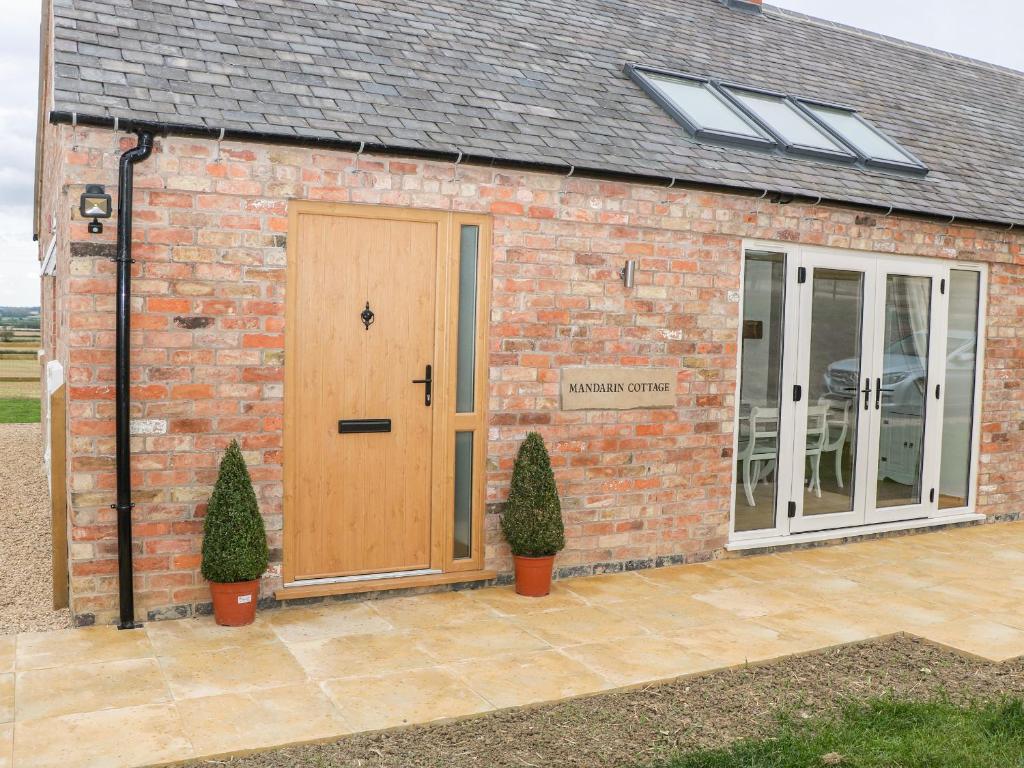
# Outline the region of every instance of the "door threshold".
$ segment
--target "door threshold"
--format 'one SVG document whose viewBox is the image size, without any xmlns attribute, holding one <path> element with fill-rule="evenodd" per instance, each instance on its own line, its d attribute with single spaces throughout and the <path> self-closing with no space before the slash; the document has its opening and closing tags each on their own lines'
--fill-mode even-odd
<svg viewBox="0 0 1024 768">
<path fill-rule="evenodd" d="M 281 601 L 306 598 L 389 590 L 404 589 L 489 580 L 497 578 L 497 572 L 492 570 L 460 571 L 443 572 L 436 570 L 363 575 L 355 577 L 344 577 L 298 581 L 286 584 L 275 591 L 274 597 Z"/>
<path fill-rule="evenodd" d="M 976 522 L 988 519 L 985 515 L 977 513 L 963 513 L 929 518 L 922 518 L 906 521 L 890 522 L 791 534 L 775 534 L 764 537 L 731 541 L 725 546 L 727 551 L 744 551 L 825 541 L 864 537 L 873 534 L 944 526 L 968 522 Z"/>
<path fill-rule="evenodd" d="M 389 572 L 383 572 L 334 577 L 302 579 L 282 585 L 286 588 L 310 586 L 361 581 L 367 581 L 378 579 L 400 578 L 442 573 L 441 569 L 412 569 L 412 570 Z"/>
</svg>

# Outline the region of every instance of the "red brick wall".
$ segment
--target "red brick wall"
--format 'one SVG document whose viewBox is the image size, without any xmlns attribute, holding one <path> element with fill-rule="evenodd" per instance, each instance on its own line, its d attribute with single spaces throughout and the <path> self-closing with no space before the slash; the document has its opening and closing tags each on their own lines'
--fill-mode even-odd
<svg viewBox="0 0 1024 768">
<path fill-rule="evenodd" d="M 335 152 L 171 138 L 158 140 L 153 158 L 137 167 L 133 298 L 133 416 L 147 433 L 133 437 L 139 613 L 185 614 L 209 595 L 197 571 L 203 510 L 223 447 L 236 436 L 245 450 L 275 553 L 280 554 L 284 264 L 288 198 L 491 212 L 495 216 L 487 502 L 503 502 L 515 449 L 528 430 L 540 430 L 549 444 L 566 513 L 568 546 L 557 561 L 564 570 L 714 557 L 726 542 L 729 510 L 741 239 L 747 237 L 991 263 L 979 508 L 990 514 L 1010 513 L 1024 488 L 1022 363 L 1024 359 L 1024 262 L 1017 233 L 866 215 L 836 207 L 785 205 L 747 197 L 530 173 Z M 91 249 L 73 245 L 62 256 L 62 344 L 66 346 L 70 392 L 73 608 L 81 620 L 110 621 L 117 607 L 113 495 L 113 265 Z M 656 411 L 559 412 L 559 368 L 580 364 L 657 365 L 680 369 L 677 409 Z M 65 188 L 59 218 L 69 218 L 84 182 L 116 182 L 116 159 L 110 132 L 78 130 L 78 152 L 70 148 L 70 129 L 63 128 Z M 487 565 L 507 573 L 509 562 L 493 512 L 487 516 Z M 627 257 L 640 260 L 635 289 L 625 291 L 614 273 Z M 101 239 L 86 235 L 84 221 L 71 226 L 71 243 L 112 242 L 113 224 Z M 263 588 L 267 595 L 280 580 L 274 568 Z"/>
</svg>

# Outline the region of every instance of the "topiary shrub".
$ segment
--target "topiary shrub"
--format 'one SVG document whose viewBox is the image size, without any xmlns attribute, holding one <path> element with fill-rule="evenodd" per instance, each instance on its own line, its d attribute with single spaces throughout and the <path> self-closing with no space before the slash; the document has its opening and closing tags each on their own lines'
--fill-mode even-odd
<svg viewBox="0 0 1024 768">
<path fill-rule="evenodd" d="M 233 440 L 227 449 L 220 465 L 218 477 L 211 496 L 204 525 L 201 572 L 209 582 L 228 583 L 256 580 L 267 570 L 269 554 L 264 524 L 244 458 L 237 442 Z"/>
<path fill-rule="evenodd" d="M 542 437 L 537 432 L 531 432 L 520 447 L 514 464 L 509 497 L 501 518 L 501 528 L 514 556 L 539 557 L 554 555 L 565 547 L 564 529 L 559 498 L 549 456 Z"/>
</svg>

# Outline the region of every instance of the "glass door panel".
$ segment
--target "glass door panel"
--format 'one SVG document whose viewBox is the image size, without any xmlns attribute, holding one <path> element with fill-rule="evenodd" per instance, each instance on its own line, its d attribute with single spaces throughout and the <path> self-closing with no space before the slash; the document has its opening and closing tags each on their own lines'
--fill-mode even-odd
<svg viewBox="0 0 1024 768">
<path fill-rule="evenodd" d="M 946 334 L 944 324 L 933 322 L 933 317 L 945 316 L 939 305 L 945 306 L 945 297 L 939 294 L 946 271 L 927 263 L 899 264 L 880 259 L 877 280 L 879 303 L 876 315 L 872 416 L 874 423 L 872 438 L 873 456 L 867 522 L 885 522 L 926 516 L 934 507 L 941 434 L 937 427 L 941 418 L 941 408 L 934 407 L 939 393 L 934 386 L 940 381 Z"/>
<path fill-rule="evenodd" d="M 790 531 L 805 531 L 860 524 L 863 518 L 861 470 L 866 457 L 864 441 L 864 390 L 869 382 L 867 343 L 871 338 L 866 327 L 873 286 L 868 267 L 844 269 L 836 268 L 837 259 L 808 254 L 804 261 L 807 277 L 801 296 L 801 328 L 805 341 L 801 346 L 798 380 L 802 389 L 798 400 L 792 498 L 796 505 Z"/>
<path fill-rule="evenodd" d="M 775 528 L 776 523 L 777 489 L 779 478 L 779 448 L 782 443 L 780 432 L 784 326 L 786 259 L 785 254 L 754 251 L 746 251 L 744 264 L 743 307 L 740 360 L 740 389 L 734 501 L 734 530 L 738 533 Z"/>
<path fill-rule="evenodd" d="M 949 278 L 948 321 L 943 399 L 943 423 L 941 443 L 941 463 L 938 504 L 940 509 L 966 507 L 970 500 L 970 486 L 974 425 L 975 398 L 981 276 L 979 271 L 951 269 Z"/>
<path fill-rule="evenodd" d="M 927 408 L 927 378 L 930 341 L 931 278 L 922 276 L 890 275 L 886 279 L 881 367 L 881 376 L 875 382 L 875 408 L 879 413 L 879 443 L 876 485 L 876 507 L 888 507 L 920 503 L 922 499 L 925 420 Z"/>
</svg>

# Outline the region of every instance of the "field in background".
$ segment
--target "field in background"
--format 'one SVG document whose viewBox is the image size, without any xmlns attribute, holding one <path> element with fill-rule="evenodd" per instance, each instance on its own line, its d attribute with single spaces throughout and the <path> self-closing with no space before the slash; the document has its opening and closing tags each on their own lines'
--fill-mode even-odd
<svg viewBox="0 0 1024 768">
<path fill-rule="evenodd" d="M 0 399 L 13 398 L 33 398 L 38 399 L 41 389 L 39 379 L 31 381 L 6 381 L 0 380 Z"/>
<path fill-rule="evenodd" d="M 0 307 L 0 423 L 27 423 L 40 421 L 40 366 L 38 354 L 41 344 L 38 308 Z"/>
<path fill-rule="evenodd" d="M 0 343 L 0 380 L 7 381 L 13 381 L 21 379 L 40 380 L 40 367 L 36 349 L 26 350 L 28 354 L 15 354 Z"/>
</svg>

